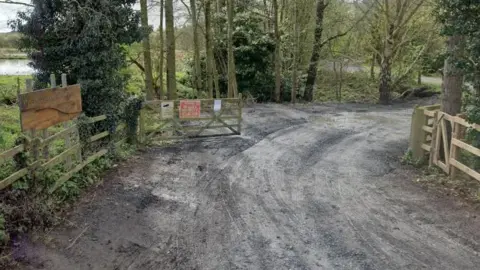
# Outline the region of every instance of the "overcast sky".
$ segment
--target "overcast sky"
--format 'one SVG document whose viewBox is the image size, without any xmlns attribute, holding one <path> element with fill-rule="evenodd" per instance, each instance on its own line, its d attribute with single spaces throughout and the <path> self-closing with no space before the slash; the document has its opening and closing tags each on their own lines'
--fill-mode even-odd
<svg viewBox="0 0 480 270">
<path fill-rule="evenodd" d="M 15 19 L 17 11 L 25 10 L 28 8 L 20 5 L 17 5 L 0 3 L 0 32 L 9 32 L 12 30 L 8 26 L 8 20 Z M 159 24 L 159 14 L 158 9 L 152 9 L 149 13 L 149 24 L 152 25 L 152 23 L 156 29 Z M 15 0 L 18 2 L 30 3 L 30 0 Z M 137 10 L 140 7 L 137 5 Z"/>
</svg>

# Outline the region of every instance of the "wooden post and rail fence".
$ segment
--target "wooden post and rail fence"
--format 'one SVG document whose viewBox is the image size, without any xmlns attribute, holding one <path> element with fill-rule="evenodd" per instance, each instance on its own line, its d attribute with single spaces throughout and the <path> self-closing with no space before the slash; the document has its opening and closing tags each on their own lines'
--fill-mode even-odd
<svg viewBox="0 0 480 270">
<path fill-rule="evenodd" d="M 428 157 L 429 165 L 441 168 L 445 173 L 454 177 L 460 171 L 479 181 L 480 181 L 480 172 L 461 161 L 461 151 L 465 151 L 469 155 L 480 159 L 480 149 L 474 146 L 466 140 L 466 135 L 469 129 L 480 132 L 480 125 L 467 122 L 462 114 L 453 116 L 440 111 L 440 105 L 432 105 L 434 106 L 417 107 L 413 113 L 410 140 L 410 149 L 415 160 L 420 160 Z"/>
<path fill-rule="evenodd" d="M 127 138 L 128 123 L 120 123 L 113 132 L 107 131 L 98 131 L 94 134 L 89 134 L 85 141 L 81 142 L 78 117 L 81 113 L 81 102 L 80 85 L 68 86 L 66 75 L 62 74 L 62 87 L 57 87 L 55 75 L 51 75 L 51 88 L 37 91 L 33 91 L 33 84 L 31 80 L 27 80 L 27 93 L 21 93 L 18 89 L 18 101 L 20 108 L 20 124 L 22 128 L 22 142 L 9 150 L 0 153 L 0 169 L 9 162 L 12 173 L 5 178 L 0 180 L 0 190 L 7 188 L 17 181 L 25 177 L 37 179 L 40 174 L 56 166 L 61 166 L 64 172 L 48 190 L 51 194 L 89 164 L 107 154 L 112 143 L 116 148 L 126 142 Z M 240 94 L 240 98 L 192 100 L 156 100 L 143 102 L 136 131 L 137 141 L 143 144 L 149 143 L 154 137 L 161 140 L 211 136 L 240 135 L 242 126 L 242 115 L 243 101 Z M 106 114 L 89 118 L 81 124 L 94 125 L 108 119 Z M 95 144 L 93 154 L 82 151 L 85 144 Z M 59 153 L 53 153 L 50 146 L 55 143 L 63 145 Z M 20 166 L 16 160 L 21 154 L 26 160 Z M 97 143 L 107 141 L 106 143 Z"/>
</svg>

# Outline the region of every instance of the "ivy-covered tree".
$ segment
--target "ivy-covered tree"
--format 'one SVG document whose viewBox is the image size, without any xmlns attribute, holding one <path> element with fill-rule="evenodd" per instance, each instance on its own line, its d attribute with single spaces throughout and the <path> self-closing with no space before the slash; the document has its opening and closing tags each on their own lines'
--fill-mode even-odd
<svg viewBox="0 0 480 270">
<path fill-rule="evenodd" d="M 80 0 L 32 0 L 33 9 L 23 12 L 19 12 L 16 20 L 9 23 L 15 30 L 23 34 L 20 44 L 20 49 L 26 52 L 32 61 L 31 65 L 35 70 L 38 87 L 46 86 L 50 74 L 67 73 L 69 84 L 80 83 L 82 88 L 83 109 L 87 116 L 91 116 L 103 114 L 118 115 L 123 109 L 122 105 L 125 99 L 124 87 L 127 78 L 119 72 L 126 66 L 125 53 L 122 45 L 140 41 L 142 37 L 142 32 L 139 25 L 140 17 L 139 13 L 132 8 L 136 0 L 118 0 L 102 1 Z"/>
<path fill-rule="evenodd" d="M 480 2 L 468 0 L 440 0 L 438 7 L 439 18 L 443 25 L 443 34 L 450 37 L 462 37 L 464 45 L 456 48 L 462 52 L 452 52 L 458 55 L 454 64 L 455 66 L 463 71 L 466 81 L 470 83 L 473 88 L 466 91 L 466 102 L 464 105 L 470 121 L 480 123 Z M 452 56 L 451 54 L 446 57 Z"/>
<path fill-rule="evenodd" d="M 447 84 L 446 80 L 460 72 L 462 76 L 469 84 L 463 92 L 464 100 L 463 108 L 467 115 L 467 120 L 473 123 L 480 123 L 480 2 L 468 0 L 440 0 L 438 7 L 439 18 L 443 25 L 443 34 L 449 37 L 447 57 L 444 66 L 449 68 L 444 70 L 444 88 Z M 442 104 L 447 107 L 454 105 L 455 109 L 462 100 L 462 88 L 459 93 L 452 100 L 450 92 L 444 99 Z M 468 133 L 467 139 L 476 147 L 480 147 L 480 133 L 472 129 Z M 471 161 L 476 169 L 480 169 L 480 158 L 476 157 Z M 446 91 L 451 89 L 444 89 L 444 95 Z M 455 71 L 452 75 L 451 71 Z"/>
</svg>

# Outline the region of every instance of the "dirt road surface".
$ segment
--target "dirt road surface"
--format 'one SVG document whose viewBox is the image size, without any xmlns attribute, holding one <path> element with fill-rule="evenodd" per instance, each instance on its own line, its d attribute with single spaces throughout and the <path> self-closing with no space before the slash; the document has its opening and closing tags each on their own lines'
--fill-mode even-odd
<svg viewBox="0 0 480 270">
<path fill-rule="evenodd" d="M 190 140 L 167 147 L 150 148 L 106 175 L 104 184 L 96 189 L 79 204 L 68 218 L 69 224 L 55 229 L 40 241 L 19 244 L 14 254 L 26 262 L 24 269 L 383 269 L 480 269 L 480 212 L 456 199 L 450 198 L 426 189 L 415 183 L 417 175 L 410 169 L 399 164 L 399 159 L 407 148 L 412 105 L 389 107 L 358 105 L 299 105 L 295 108 L 282 105 L 257 105 L 244 111 L 245 128 L 242 136 Z"/>
</svg>

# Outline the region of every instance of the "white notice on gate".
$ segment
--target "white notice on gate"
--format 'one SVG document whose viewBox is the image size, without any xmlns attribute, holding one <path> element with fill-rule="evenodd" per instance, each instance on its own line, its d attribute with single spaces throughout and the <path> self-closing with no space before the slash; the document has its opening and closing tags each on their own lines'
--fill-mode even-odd
<svg viewBox="0 0 480 270">
<path fill-rule="evenodd" d="M 221 110 L 222 104 L 221 100 L 214 100 L 214 112 L 219 112 Z"/>
<path fill-rule="evenodd" d="M 174 115 L 174 102 L 170 101 L 166 102 L 161 102 L 161 115 L 162 119 L 172 119 Z"/>
</svg>

